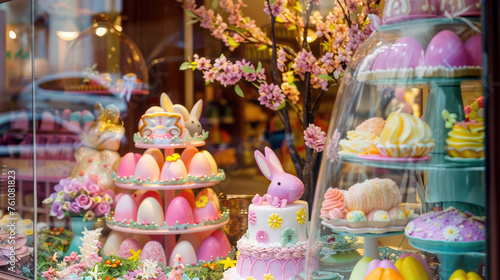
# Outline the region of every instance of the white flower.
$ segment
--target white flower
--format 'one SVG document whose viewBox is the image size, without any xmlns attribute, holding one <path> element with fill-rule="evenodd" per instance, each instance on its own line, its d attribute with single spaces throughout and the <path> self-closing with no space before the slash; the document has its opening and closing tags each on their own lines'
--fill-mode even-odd
<svg viewBox="0 0 500 280">
<path fill-rule="evenodd" d="M 156 278 L 158 273 L 156 270 L 158 266 L 158 263 L 147 259 L 143 261 L 143 267 L 142 272 L 137 275 L 142 277 L 142 279 L 154 279 Z"/>
<path fill-rule="evenodd" d="M 413 222 L 409 222 L 411 223 L 408 223 L 405 229 L 405 233 L 409 235 L 411 235 L 413 232 L 415 228 L 415 226 Z"/>
<path fill-rule="evenodd" d="M 94 269 L 90 271 L 89 270 L 89 275 L 93 277 L 96 280 L 100 279 L 99 278 L 99 275 L 103 273 L 98 273 L 98 265 L 95 265 Z"/>
<path fill-rule="evenodd" d="M 454 226 L 450 225 L 443 229 L 442 232 L 443 236 L 446 241 L 454 241 L 460 238 L 460 230 Z"/>
</svg>

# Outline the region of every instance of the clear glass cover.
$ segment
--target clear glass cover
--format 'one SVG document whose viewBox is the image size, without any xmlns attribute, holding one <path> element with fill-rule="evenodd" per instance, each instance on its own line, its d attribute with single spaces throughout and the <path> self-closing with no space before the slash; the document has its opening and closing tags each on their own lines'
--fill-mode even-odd
<svg viewBox="0 0 500 280">
<path fill-rule="evenodd" d="M 412 220 L 426 213 L 451 207 L 480 216 L 485 214 L 484 183 L 484 109 L 480 79 L 482 70 L 482 47 L 478 24 L 470 20 L 450 19 L 442 18 L 410 21 L 381 26 L 357 51 L 350 67 L 346 70 L 331 117 L 325 151 L 323 155 L 311 220 L 307 272 L 307 279 L 313 279 L 317 271 L 327 271 L 341 274 L 349 278 L 355 265 L 362 256 L 394 260 L 404 252 L 429 253 L 428 247 L 413 246 L 410 231 L 404 232 Z M 439 272 L 431 265 L 432 273 L 440 273 L 441 279 L 447 279 L 463 259 L 453 260 L 437 255 L 441 263 Z M 350 246 L 339 246 L 347 240 L 353 241 Z M 469 252 L 482 250 L 478 247 L 465 250 Z M 477 272 L 478 267 L 470 267 Z"/>
</svg>

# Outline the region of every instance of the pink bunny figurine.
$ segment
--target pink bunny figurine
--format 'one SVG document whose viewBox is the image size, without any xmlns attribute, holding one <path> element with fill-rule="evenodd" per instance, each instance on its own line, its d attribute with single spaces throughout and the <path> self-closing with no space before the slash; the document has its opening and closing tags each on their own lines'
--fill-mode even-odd
<svg viewBox="0 0 500 280">
<path fill-rule="evenodd" d="M 265 150 L 265 156 L 259 151 L 255 151 L 254 155 L 257 163 L 263 175 L 271 181 L 267 193 L 261 197 L 257 194 L 252 201 L 255 205 L 261 205 L 265 199 L 271 206 L 283 208 L 287 206 L 287 203 L 292 203 L 300 198 L 304 191 L 304 186 L 301 180 L 292 174 L 285 173 L 279 160 L 275 153 L 270 148 L 266 147 Z"/>
<path fill-rule="evenodd" d="M 185 268 L 184 264 L 182 264 L 183 260 L 183 258 L 181 255 L 177 254 L 176 255 L 174 259 L 174 264 L 168 280 L 180 280 Z"/>
</svg>

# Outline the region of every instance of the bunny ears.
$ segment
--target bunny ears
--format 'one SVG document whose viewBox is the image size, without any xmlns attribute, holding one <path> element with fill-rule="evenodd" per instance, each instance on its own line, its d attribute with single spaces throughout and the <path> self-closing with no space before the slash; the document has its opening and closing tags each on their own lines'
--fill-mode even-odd
<svg viewBox="0 0 500 280">
<path fill-rule="evenodd" d="M 274 152 L 269 147 L 265 147 L 265 157 L 261 152 L 257 150 L 254 153 L 255 158 L 259 168 L 265 177 L 271 180 L 273 176 L 279 173 L 283 173 L 284 171 L 280 161 Z"/>
</svg>

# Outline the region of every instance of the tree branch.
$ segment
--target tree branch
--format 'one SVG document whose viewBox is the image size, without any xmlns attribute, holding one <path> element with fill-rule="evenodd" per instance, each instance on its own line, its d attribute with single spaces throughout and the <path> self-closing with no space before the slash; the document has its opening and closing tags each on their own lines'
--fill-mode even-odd
<svg viewBox="0 0 500 280">
<path fill-rule="evenodd" d="M 346 19 L 346 20 L 348 23 L 349 28 L 350 28 L 352 24 L 350 18 L 348 14 L 346 14 L 346 13 L 343 6 L 342 7 L 342 2 L 341 4 L 340 0 L 337 0 L 337 1 L 343 12 L 344 16 Z"/>
<path fill-rule="evenodd" d="M 313 115 L 314 118 L 317 111 L 319 108 L 320 102 L 322 98 L 327 91 L 323 90 L 322 90 L 320 94 L 316 100 L 314 104 L 312 109 Z"/>
</svg>

